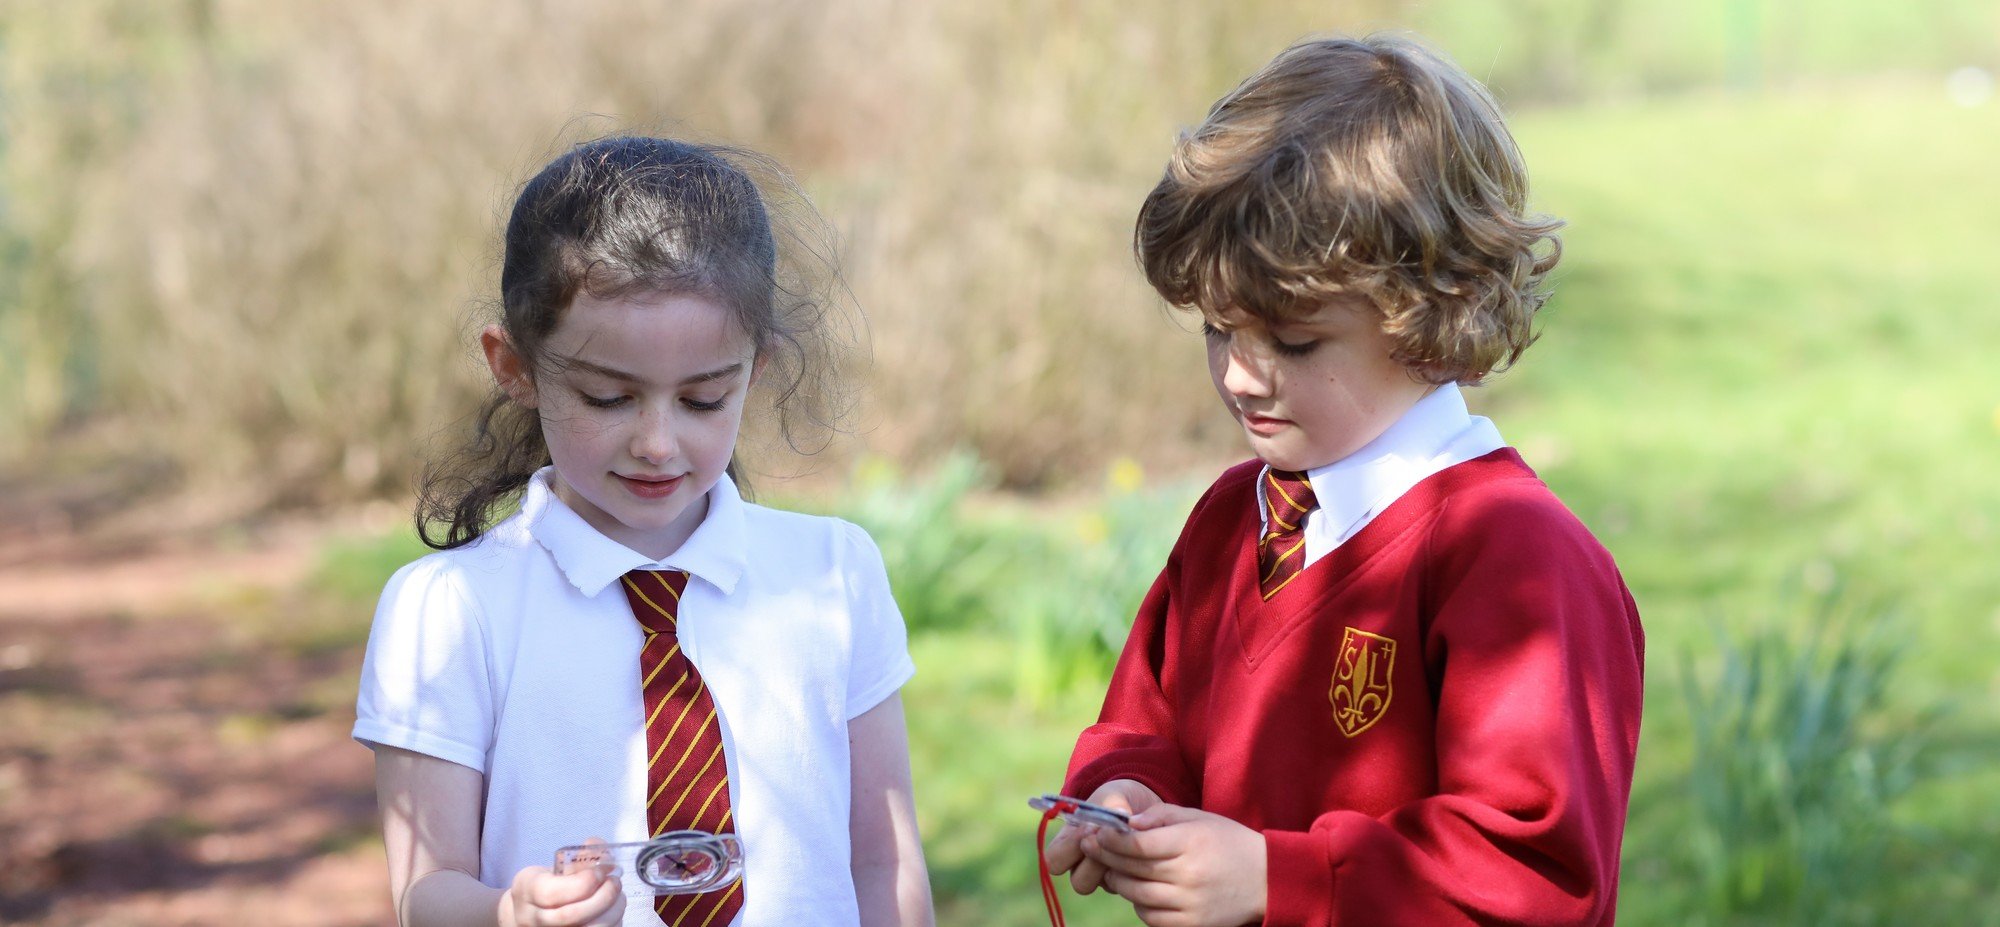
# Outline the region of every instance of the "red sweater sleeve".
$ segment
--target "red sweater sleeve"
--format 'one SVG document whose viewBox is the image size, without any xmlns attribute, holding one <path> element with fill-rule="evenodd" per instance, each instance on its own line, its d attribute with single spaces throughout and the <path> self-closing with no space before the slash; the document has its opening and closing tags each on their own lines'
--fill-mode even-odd
<svg viewBox="0 0 2000 927">
<path fill-rule="evenodd" d="M 1170 602 L 1168 574 L 1163 572 L 1145 596 L 1110 682 L 1099 720 L 1080 734 L 1064 786 L 1064 794 L 1085 799 L 1105 783 L 1118 779 L 1131 779 L 1146 785 L 1167 802 L 1186 805 L 1198 801 L 1198 789 L 1178 746 L 1175 719 L 1161 680 Z"/>
<path fill-rule="evenodd" d="M 1200 785 L 1183 752 L 1168 684 L 1183 632 L 1173 597 L 1189 535 L 1185 527 L 1163 570 L 1142 601 L 1112 676 L 1098 722 L 1082 732 L 1071 758 L 1063 793 L 1085 799 L 1106 782 L 1123 778 L 1141 782 L 1170 804 L 1196 806 L 1200 800 Z M 1187 525 L 1194 525 L 1217 491 L 1213 486 L 1195 503 Z"/>
<path fill-rule="evenodd" d="M 1422 580 L 1429 620 L 1424 639 L 1426 661 L 1442 667 L 1436 712 L 1437 794 L 1402 805 L 1379 817 L 1346 810 L 1322 814 L 1306 832 L 1266 831 L 1269 877 L 1268 925 L 1610 924 L 1615 904 L 1618 858 L 1636 748 L 1642 695 L 1643 637 L 1634 605 L 1607 552 L 1536 482 L 1520 481 L 1535 491 L 1497 493 L 1447 508 L 1432 526 Z"/>
</svg>

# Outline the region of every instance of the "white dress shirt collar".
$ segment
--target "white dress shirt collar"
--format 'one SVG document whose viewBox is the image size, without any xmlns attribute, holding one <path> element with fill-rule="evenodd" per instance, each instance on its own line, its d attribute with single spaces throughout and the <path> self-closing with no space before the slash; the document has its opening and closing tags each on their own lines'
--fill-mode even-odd
<svg viewBox="0 0 2000 927">
<path fill-rule="evenodd" d="M 1487 418 L 1470 415 L 1458 384 L 1443 384 L 1422 398 L 1378 436 L 1345 458 L 1306 472 L 1319 508 L 1309 516 L 1306 528 L 1309 560 L 1342 542 L 1422 479 L 1440 470 L 1504 446 L 1497 430 Z M 1259 494 L 1260 513 L 1269 518 Z"/>
<path fill-rule="evenodd" d="M 533 476 L 522 498 L 521 515 L 535 541 L 550 553 L 563 575 L 577 590 L 591 597 L 633 569 L 679 569 L 730 594 L 745 570 L 747 551 L 743 509 L 745 504 L 729 476 L 723 475 L 708 493 L 708 509 L 702 522 L 677 550 L 657 562 L 602 534 L 556 496 L 548 483 L 553 467 L 545 467 Z"/>
</svg>

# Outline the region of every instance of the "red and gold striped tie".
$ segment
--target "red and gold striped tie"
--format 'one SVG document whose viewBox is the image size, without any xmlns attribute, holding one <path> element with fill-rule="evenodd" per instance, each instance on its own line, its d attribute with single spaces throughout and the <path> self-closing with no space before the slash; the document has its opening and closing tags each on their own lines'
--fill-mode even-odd
<svg viewBox="0 0 2000 927">
<path fill-rule="evenodd" d="M 720 834 L 733 831 L 724 747 L 714 702 L 698 672 L 681 650 L 676 631 L 678 605 L 689 578 L 687 572 L 635 570 L 623 576 L 623 586 L 636 618 L 647 631 L 640 666 L 646 715 L 645 728 L 648 756 L 647 820 L 653 836 L 682 828 Z M 744 902 L 742 880 L 723 889 L 700 894 L 660 895 L 654 908 L 665 924 L 692 927 L 721 927 L 730 923 Z"/>
<path fill-rule="evenodd" d="M 1305 560 L 1303 527 L 1306 515 L 1318 506 L 1306 474 L 1267 468 L 1260 486 L 1268 511 L 1268 524 L 1258 543 L 1259 555 L 1260 590 L 1267 601 L 1301 572 Z"/>
</svg>

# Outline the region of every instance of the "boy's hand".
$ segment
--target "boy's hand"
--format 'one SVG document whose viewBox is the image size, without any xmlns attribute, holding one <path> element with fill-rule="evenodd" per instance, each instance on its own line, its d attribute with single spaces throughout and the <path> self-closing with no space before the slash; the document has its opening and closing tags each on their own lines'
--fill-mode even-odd
<svg viewBox="0 0 2000 927">
<path fill-rule="evenodd" d="M 1102 883 L 1105 872 L 1103 865 L 1084 856 L 1080 843 L 1086 834 L 1099 829 L 1093 826 L 1071 826 L 1066 824 L 1048 846 L 1046 855 L 1052 874 L 1070 873 L 1071 886 L 1078 894 L 1088 894 L 1096 890 Z M 1131 779 L 1117 779 L 1106 783 L 1085 799 L 1090 803 L 1133 814 L 1161 804 L 1161 799 L 1148 787 Z"/>
<path fill-rule="evenodd" d="M 608 927 L 620 924 L 624 910 L 622 887 L 610 863 L 601 864 L 562 874 L 555 874 L 545 867 L 530 867 L 519 872 L 499 904 L 500 923 L 506 927 Z"/>
<path fill-rule="evenodd" d="M 1150 927 L 1227 927 L 1262 920 L 1267 902 L 1267 868 L 1264 835 L 1221 815 L 1179 806 L 1160 804 L 1132 818 L 1133 831 L 1126 835 L 1103 829 L 1082 839 L 1084 855 L 1110 870 L 1103 877 L 1104 886 L 1131 902 L 1141 920 Z"/>
</svg>

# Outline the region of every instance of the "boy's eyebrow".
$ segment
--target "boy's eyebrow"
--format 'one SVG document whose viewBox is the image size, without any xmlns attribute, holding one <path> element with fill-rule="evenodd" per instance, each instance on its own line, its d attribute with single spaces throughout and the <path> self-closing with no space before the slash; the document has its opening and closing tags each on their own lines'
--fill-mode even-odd
<svg viewBox="0 0 2000 927">
<path fill-rule="evenodd" d="M 633 383 L 646 383 L 645 378 L 631 373 L 576 357 L 560 356 L 553 359 L 564 367 L 577 369 L 607 377 Z M 739 361 L 720 368 L 683 378 L 678 385 L 685 386 L 729 378 L 744 370 L 744 362 Z"/>
</svg>

